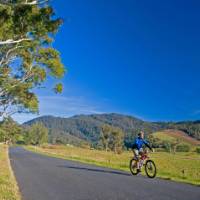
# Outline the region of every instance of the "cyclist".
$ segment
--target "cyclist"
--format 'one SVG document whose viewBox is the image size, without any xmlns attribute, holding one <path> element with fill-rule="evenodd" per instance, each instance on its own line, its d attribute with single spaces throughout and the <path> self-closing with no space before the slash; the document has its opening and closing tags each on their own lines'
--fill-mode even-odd
<svg viewBox="0 0 200 200">
<path fill-rule="evenodd" d="M 143 153 L 143 147 L 142 149 L 143 145 L 147 146 L 153 153 L 153 150 L 146 140 L 144 138 L 144 132 L 142 131 L 140 131 L 137 138 L 135 140 L 133 145 L 132 146 L 132 151 L 133 149 L 134 156 L 136 160 L 139 161 L 139 154 L 140 155 L 144 154 Z M 139 162 L 138 162 L 137 162 L 137 172 L 140 173 L 141 171 L 141 165 L 140 167 Z"/>
</svg>

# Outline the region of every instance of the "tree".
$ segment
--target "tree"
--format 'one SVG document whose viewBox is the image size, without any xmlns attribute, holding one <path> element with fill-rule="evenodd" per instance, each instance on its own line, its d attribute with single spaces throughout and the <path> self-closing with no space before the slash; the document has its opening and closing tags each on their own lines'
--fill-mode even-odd
<svg viewBox="0 0 200 200">
<path fill-rule="evenodd" d="M 11 118 L 7 118 L 3 120 L 0 124 L 0 141 L 5 142 L 3 143 L 9 144 L 16 143 L 17 140 L 20 135 L 21 131 L 21 127 Z"/>
<path fill-rule="evenodd" d="M 197 153 L 200 154 L 200 147 L 197 147 L 196 150 Z"/>
<path fill-rule="evenodd" d="M 166 151 L 171 153 L 172 149 L 171 144 L 169 141 L 165 140 L 162 142 L 162 146 Z"/>
<path fill-rule="evenodd" d="M 27 145 L 33 144 L 34 146 L 35 143 L 33 137 L 33 136 L 30 131 L 31 129 L 31 127 L 25 127 L 23 131 L 23 136 L 24 134 L 23 139 L 24 137 L 24 143 Z"/>
<path fill-rule="evenodd" d="M 55 50 L 52 46 L 54 36 L 63 22 L 60 18 L 55 18 L 53 9 L 46 0 L 0 0 L 0 22 L 1 26 L 0 33 L 0 117 L 6 117 L 18 112 L 31 112 L 33 113 L 38 112 L 38 100 L 36 95 L 33 91 L 34 88 L 40 88 L 42 84 L 47 78 L 49 76 L 53 77 L 57 79 L 62 78 L 65 72 L 65 69 L 61 61 L 59 52 Z M 62 84 L 58 83 L 54 88 L 56 93 L 62 91 Z"/>
<path fill-rule="evenodd" d="M 6 132 L 0 128 L 0 142 L 6 143 Z"/>
<path fill-rule="evenodd" d="M 45 3 L 49 2 L 49 0 L 0 0 L 0 4 L 3 5 L 11 6 L 22 5 L 41 5 Z"/>
<path fill-rule="evenodd" d="M 179 144 L 178 146 L 177 144 L 176 151 L 179 152 L 189 152 L 191 148 L 191 146 L 187 144 Z"/>
<path fill-rule="evenodd" d="M 123 147 L 124 141 L 124 135 L 123 131 L 119 128 L 108 125 L 103 125 L 101 129 L 101 135 L 100 139 L 106 151 L 108 151 L 109 148 L 116 153 L 121 153 Z"/>
<path fill-rule="evenodd" d="M 116 153 L 121 153 L 123 148 L 124 140 L 124 135 L 123 131 L 119 128 L 115 127 L 112 127 L 111 132 L 111 136 L 110 145 L 112 150 Z"/>
<path fill-rule="evenodd" d="M 177 138 L 176 141 L 172 142 L 171 143 L 171 147 L 174 154 L 176 153 L 177 149 L 177 147 L 180 143 L 180 139 Z"/>
<path fill-rule="evenodd" d="M 107 153 L 108 149 L 109 141 L 110 141 L 111 131 L 112 127 L 108 125 L 103 125 L 101 128 L 101 135 L 100 139 Z"/>
<path fill-rule="evenodd" d="M 149 134 L 148 136 L 147 134 L 147 139 L 153 148 L 164 148 L 169 151 L 170 145 L 171 144 L 167 144 L 170 142 L 164 140 L 164 141 L 159 138 L 154 136 L 154 134 Z"/>
<path fill-rule="evenodd" d="M 48 142 L 48 129 L 41 123 L 36 123 L 31 126 L 32 127 L 27 128 L 25 134 L 24 139 L 26 144 L 39 145 L 43 144 Z"/>
</svg>

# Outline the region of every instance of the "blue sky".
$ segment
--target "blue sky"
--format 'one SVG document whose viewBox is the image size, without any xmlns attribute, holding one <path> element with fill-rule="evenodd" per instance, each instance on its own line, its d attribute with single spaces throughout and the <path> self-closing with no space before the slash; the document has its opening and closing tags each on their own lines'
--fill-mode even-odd
<svg viewBox="0 0 200 200">
<path fill-rule="evenodd" d="M 192 0 L 188 1 L 184 0 L 169 0 L 165 1 L 155 0 L 150 1 L 146 0 L 141 1 L 135 0 L 54 0 L 52 5 L 55 9 L 56 15 L 64 19 L 64 23 L 57 35 L 53 46 L 60 51 L 63 62 L 67 68 L 68 72 L 63 80 L 64 86 L 64 91 L 62 95 L 54 95 L 50 89 L 54 81 L 50 79 L 46 85 L 48 89 L 37 91 L 40 101 L 40 115 L 71 116 L 77 114 L 87 114 L 96 113 L 115 112 L 132 115 L 151 121 L 192 120 L 200 119 L 200 83 L 199 79 L 200 71 L 200 2 Z M 15 116 L 15 119 L 22 122 L 37 116 L 21 114 Z"/>
</svg>

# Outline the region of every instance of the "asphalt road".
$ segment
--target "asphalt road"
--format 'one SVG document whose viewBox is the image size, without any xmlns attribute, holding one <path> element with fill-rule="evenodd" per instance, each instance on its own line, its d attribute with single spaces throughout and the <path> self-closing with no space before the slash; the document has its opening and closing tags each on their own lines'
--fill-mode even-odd
<svg viewBox="0 0 200 200">
<path fill-rule="evenodd" d="M 18 147 L 10 149 L 10 154 L 11 164 L 20 188 L 23 200 L 145 200 L 143 199 L 152 200 L 200 200 L 200 187 L 158 179 L 151 179 L 141 176 L 133 176 L 129 173 L 105 168 L 98 167 L 60 159 L 48 157 L 30 152 Z"/>
</svg>

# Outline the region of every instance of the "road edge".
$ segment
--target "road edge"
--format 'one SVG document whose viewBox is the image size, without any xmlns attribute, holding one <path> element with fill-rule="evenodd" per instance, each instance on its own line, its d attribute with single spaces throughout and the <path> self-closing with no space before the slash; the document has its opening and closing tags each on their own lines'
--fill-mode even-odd
<svg viewBox="0 0 200 200">
<path fill-rule="evenodd" d="M 11 160 L 9 155 L 9 151 L 10 147 L 8 145 L 6 152 L 7 156 L 7 160 L 9 171 L 11 176 L 11 180 L 12 180 L 14 184 L 14 188 L 15 194 L 17 198 L 17 200 L 22 200 L 22 198 L 19 188 L 18 183 L 15 176 L 14 172 L 11 165 Z"/>
</svg>

